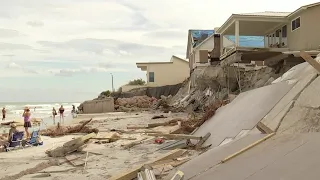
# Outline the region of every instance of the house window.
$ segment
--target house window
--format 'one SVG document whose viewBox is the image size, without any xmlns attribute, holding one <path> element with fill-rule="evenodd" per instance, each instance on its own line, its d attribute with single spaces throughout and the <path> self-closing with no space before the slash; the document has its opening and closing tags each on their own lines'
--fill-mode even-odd
<svg viewBox="0 0 320 180">
<path fill-rule="evenodd" d="M 154 82 L 154 72 L 149 72 L 149 82 Z"/>
<path fill-rule="evenodd" d="M 300 17 L 299 17 L 295 19 L 291 22 L 292 31 L 294 31 L 294 30 L 299 28 L 300 26 Z"/>
</svg>

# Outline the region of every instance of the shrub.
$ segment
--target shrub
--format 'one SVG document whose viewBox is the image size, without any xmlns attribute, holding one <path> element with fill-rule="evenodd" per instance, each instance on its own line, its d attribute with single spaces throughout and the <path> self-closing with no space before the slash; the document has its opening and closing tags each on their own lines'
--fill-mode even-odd
<svg viewBox="0 0 320 180">
<path fill-rule="evenodd" d="M 141 79 L 137 79 L 129 81 L 128 85 L 144 85 L 147 83 L 145 81 L 140 78 Z"/>
<path fill-rule="evenodd" d="M 111 91 L 109 90 L 105 90 L 107 91 L 104 91 L 100 94 L 103 95 L 104 95 L 108 97 L 111 95 Z"/>
</svg>

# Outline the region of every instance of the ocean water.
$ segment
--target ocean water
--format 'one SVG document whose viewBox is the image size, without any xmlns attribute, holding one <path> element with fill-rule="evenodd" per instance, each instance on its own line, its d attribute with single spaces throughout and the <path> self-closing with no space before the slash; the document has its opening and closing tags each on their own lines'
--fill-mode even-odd
<svg viewBox="0 0 320 180">
<path fill-rule="evenodd" d="M 31 114 L 31 118 L 35 118 L 46 119 L 52 117 L 52 109 L 54 106 L 58 114 L 58 110 L 62 104 L 65 110 L 65 116 L 69 116 L 71 114 L 72 106 L 73 105 L 77 106 L 76 107 L 80 105 L 80 103 L 76 102 L 66 102 L 58 103 L 60 102 L 54 103 L 50 102 L 46 103 L 40 102 L 42 103 L 36 103 L 20 102 L 18 103 L 0 103 L 0 105 L 1 111 L 3 107 L 5 107 L 7 112 L 6 116 L 6 120 L 15 120 L 22 119 L 22 114 L 24 110 L 25 107 L 29 107 L 30 109 Z M 60 117 L 56 116 L 56 120 Z M 1 117 L 2 119 L 2 115 L 1 113 Z"/>
</svg>

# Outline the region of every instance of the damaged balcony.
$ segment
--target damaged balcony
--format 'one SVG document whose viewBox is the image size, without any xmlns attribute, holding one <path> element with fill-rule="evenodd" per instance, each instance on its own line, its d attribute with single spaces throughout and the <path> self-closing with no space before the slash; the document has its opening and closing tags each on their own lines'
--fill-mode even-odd
<svg viewBox="0 0 320 180">
<path fill-rule="evenodd" d="M 220 60 L 222 64 L 231 64 L 236 62 L 251 63 L 251 61 L 267 61 L 271 58 L 272 61 L 288 57 L 288 55 L 281 53 L 289 50 L 287 46 L 287 35 L 286 16 L 290 13 L 270 12 L 261 12 L 263 13 L 239 14 L 233 14 L 217 31 L 222 38 L 220 39 L 221 45 L 220 51 L 221 53 Z"/>
</svg>

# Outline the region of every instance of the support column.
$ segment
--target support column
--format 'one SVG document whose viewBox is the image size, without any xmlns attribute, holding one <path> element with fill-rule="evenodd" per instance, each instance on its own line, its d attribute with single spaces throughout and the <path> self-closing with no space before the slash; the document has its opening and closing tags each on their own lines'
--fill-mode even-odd
<svg viewBox="0 0 320 180">
<path fill-rule="evenodd" d="M 238 20 L 236 21 L 235 22 L 235 44 L 237 48 L 239 45 L 239 20 Z"/>
</svg>

